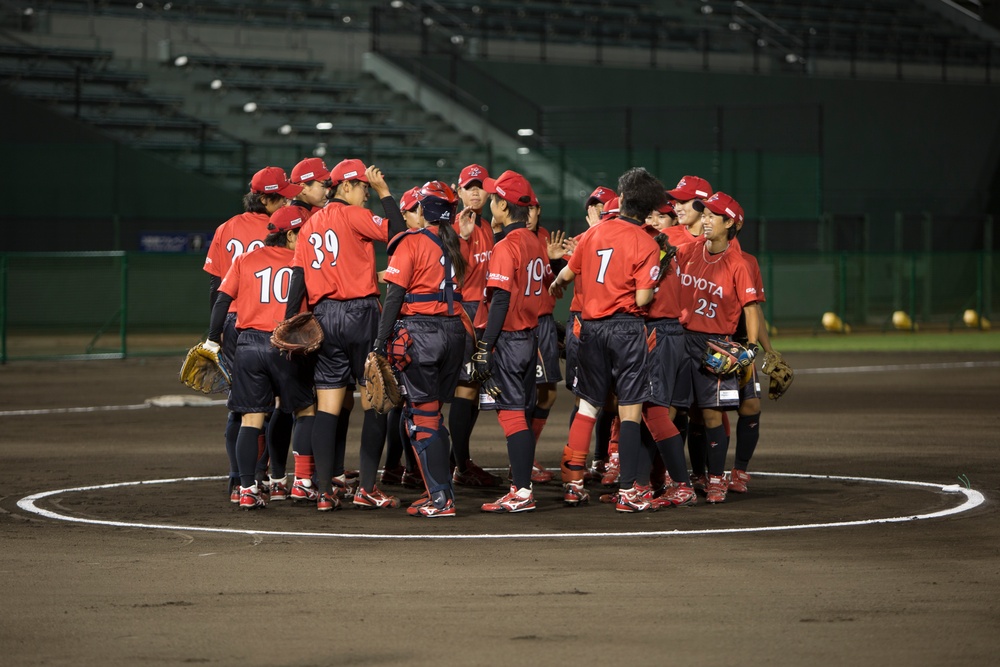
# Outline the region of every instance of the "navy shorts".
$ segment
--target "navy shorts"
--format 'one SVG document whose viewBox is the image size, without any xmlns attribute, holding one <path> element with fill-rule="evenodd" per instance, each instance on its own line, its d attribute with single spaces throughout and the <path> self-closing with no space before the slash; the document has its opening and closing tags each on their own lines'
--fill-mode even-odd
<svg viewBox="0 0 1000 667">
<path fill-rule="evenodd" d="M 408 351 L 411 361 L 400 374 L 402 392 L 413 403 L 422 403 L 432 401 L 450 402 L 454 394 L 462 364 L 463 356 L 468 335 L 461 319 L 456 316 L 406 316 L 401 321 L 409 334 L 411 341 Z"/>
<path fill-rule="evenodd" d="M 720 334 L 709 334 L 685 330 L 685 348 L 686 352 L 682 372 L 689 382 L 689 392 L 684 404 L 689 407 L 695 407 L 728 410 L 737 408 L 740 400 L 738 374 L 731 374 L 725 377 L 720 377 L 704 369 L 702 359 L 709 338 L 720 338 Z"/>
<path fill-rule="evenodd" d="M 577 396 L 595 406 L 603 406 L 610 393 L 615 393 L 620 405 L 640 404 L 650 400 L 651 393 L 648 369 L 648 351 L 644 319 L 632 315 L 621 314 L 598 320 L 584 320 L 581 327 L 576 376 L 572 390 Z"/>
<path fill-rule="evenodd" d="M 502 331 L 494 347 L 492 376 L 501 390 L 501 396 L 495 399 L 481 391 L 480 395 L 480 408 L 491 410 L 525 410 L 535 404 L 537 396 L 535 372 L 536 372 L 538 342 L 535 328 L 521 331 Z"/>
<path fill-rule="evenodd" d="M 554 384 L 562 380 L 558 343 L 558 336 L 554 319 L 551 314 L 539 316 L 537 330 L 538 338 L 538 357 L 535 375 L 537 384 Z"/>
<path fill-rule="evenodd" d="M 571 312 L 566 327 L 566 331 L 564 343 L 565 351 L 566 377 L 566 386 L 571 390 L 575 383 L 579 343 L 578 331 L 583 321 L 579 319 L 579 312 Z"/>
<path fill-rule="evenodd" d="M 381 310 L 378 298 L 374 296 L 364 298 L 341 301 L 329 299 L 320 300 L 313 311 L 324 332 L 324 340 L 317 354 L 314 378 L 316 389 L 335 389 L 347 387 L 353 384 L 364 384 L 364 364 L 376 337 Z"/>
<path fill-rule="evenodd" d="M 471 378 L 472 368 L 471 358 L 474 352 L 476 343 L 470 336 L 466 336 L 466 342 L 459 373 L 459 381 L 464 384 L 476 384 Z M 480 301 L 463 301 L 462 306 L 468 315 L 471 322 L 475 323 L 475 318 L 479 307 Z"/>
<path fill-rule="evenodd" d="M 237 316 L 235 312 L 231 312 L 226 315 L 224 322 L 220 351 L 220 356 L 223 363 L 231 374 L 235 372 L 236 354 L 238 335 L 236 324 Z"/>
<path fill-rule="evenodd" d="M 280 411 L 291 413 L 307 407 L 315 402 L 315 398 L 312 384 L 314 359 L 312 355 L 293 355 L 290 360 L 279 350 L 270 344 L 271 333 L 250 329 L 246 329 L 239 334 L 236 349 L 236 369 L 227 406 L 231 411 L 239 413 L 268 413 L 274 411 L 276 395 L 281 400 Z"/>
<path fill-rule="evenodd" d="M 649 402 L 656 405 L 667 407 L 675 404 L 675 390 L 679 371 L 682 367 L 685 353 L 685 338 L 683 328 L 677 319 L 665 318 L 646 321 L 647 343 L 649 350 L 649 377 L 652 395 Z M 678 397 L 682 402 L 684 397 Z"/>
<path fill-rule="evenodd" d="M 761 398 L 761 387 L 760 380 L 756 366 L 750 366 L 744 371 L 738 374 L 739 390 L 739 395 L 740 403 L 748 400 Z"/>
</svg>

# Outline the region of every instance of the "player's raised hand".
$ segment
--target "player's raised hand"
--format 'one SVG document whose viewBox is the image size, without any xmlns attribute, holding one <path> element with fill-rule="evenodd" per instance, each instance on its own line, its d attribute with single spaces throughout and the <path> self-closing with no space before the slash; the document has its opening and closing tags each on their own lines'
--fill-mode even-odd
<svg viewBox="0 0 1000 667">
<path fill-rule="evenodd" d="M 566 237 L 564 232 L 560 230 L 554 230 L 550 235 L 547 247 L 548 256 L 550 260 L 556 260 L 560 259 L 567 254 L 565 244 Z"/>
<path fill-rule="evenodd" d="M 374 165 L 370 165 L 366 170 L 366 176 L 371 187 L 376 193 L 380 199 L 390 195 L 390 192 L 381 169 Z"/>
<path fill-rule="evenodd" d="M 474 209 L 469 208 L 465 208 L 458 214 L 459 230 L 460 235 L 464 240 L 468 240 L 473 232 L 475 224 L 476 215 Z"/>
</svg>

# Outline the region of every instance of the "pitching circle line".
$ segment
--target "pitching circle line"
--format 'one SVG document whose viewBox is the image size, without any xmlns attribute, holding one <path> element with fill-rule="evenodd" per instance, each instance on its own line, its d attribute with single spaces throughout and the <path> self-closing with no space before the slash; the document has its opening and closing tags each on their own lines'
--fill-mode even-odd
<svg viewBox="0 0 1000 667">
<path fill-rule="evenodd" d="M 36 502 L 49 497 L 63 494 L 124 487 L 189 482 L 224 480 L 225 476 L 189 477 L 116 483 L 46 491 L 24 497 L 16 503 L 21 510 L 52 519 L 77 523 L 116 527 L 249 535 L 268 535 L 285 537 L 408 540 L 542 539 L 588 538 L 595 537 L 671 537 L 675 536 L 756 533 L 897 523 L 946 517 L 972 510 L 986 502 L 983 494 L 978 491 L 955 484 L 949 485 L 890 479 L 844 476 L 757 472 L 754 476 L 826 480 L 924 487 L 946 493 L 962 494 L 965 498 L 964 503 L 952 508 L 930 513 L 875 519 L 774 526 L 687 530 L 538 533 L 422 535 L 251 530 L 89 519 L 64 515 L 38 507 Z"/>
</svg>

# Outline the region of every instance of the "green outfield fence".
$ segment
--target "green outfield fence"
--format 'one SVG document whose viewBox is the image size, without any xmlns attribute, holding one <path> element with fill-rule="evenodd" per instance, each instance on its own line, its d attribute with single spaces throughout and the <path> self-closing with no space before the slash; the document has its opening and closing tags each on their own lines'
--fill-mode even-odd
<svg viewBox="0 0 1000 667">
<path fill-rule="evenodd" d="M 103 359 L 176 353 L 196 342 L 207 330 L 209 311 L 209 277 L 202 270 L 202 254 L 155 254 L 115 252 L 0 254 L 0 358 L 2 362 L 31 359 Z M 774 327 L 820 330 L 823 313 L 833 312 L 855 328 L 888 329 L 895 311 L 904 310 L 918 326 L 963 327 L 962 314 L 971 309 L 987 320 L 1000 309 L 1000 281 L 995 270 L 997 252 L 819 253 L 759 253 L 758 257 L 767 293 L 765 316 Z M 566 318 L 569 299 L 564 297 L 557 306 L 556 317 Z"/>
</svg>

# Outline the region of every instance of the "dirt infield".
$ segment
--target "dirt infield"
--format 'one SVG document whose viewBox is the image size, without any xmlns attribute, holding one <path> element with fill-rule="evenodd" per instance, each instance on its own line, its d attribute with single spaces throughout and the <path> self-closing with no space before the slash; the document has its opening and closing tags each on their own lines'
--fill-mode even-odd
<svg viewBox="0 0 1000 667">
<path fill-rule="evenodd" d="M 142 408 L 148 397 L 189 393 L 175 380 L 179 357 L 95 362 L 20 362 L 0 367 L 0 447 L 6 472 L 0 485 L 0 525 L 4 602 L 0 618 L 0 665 L 258 664 L 303 666 L 336 664 L 481 665 L 638 662 L 691 664 L 934 665 L 992 662 L 1000 649 L 1000 521 L 995 504 L 999 496 L 1000 357 L 984 355 L 802 354 L 787 357 L 800 372 L 788 396 L 763 406 L 761 441 L 750 470 L 782 474 L 754 476 L 750 493 L 718 506 L 705 505 L 638 515 L 617 515 L 607 504 L 563 509 L 556 484 L 536 489 L 539 511 L 515 516 L 482 515 L 477 507 L 496 493 L 460 489 L 458 518 L 444 522 L 413 519 L 400 510 L 372 512 L 351 509 L 325 514 L 279 502 L 261 512 L 241 513 L 228 503 L 223 480 L 207 479 L 63 493 L 37 500 L 38 507 L 66 517 L 172 527 L 161 529 L 79 524 L 32 514 L 17 506 L 29 494 L 86 486 L 225 474 L 224 407 Z M 963 474 L 987 500 L 976 509 L 942 518 L 866 524 L 861 522 L 928 514 L 960 506 L 965 496 L 930 487 L 828 477 L 873 478 L 955 486 Z M 503 434 L 489 414 L 482 415 L 473 445 L 477 462 L 506 468 Z M 561 393 L 539 447 L 539 459 L 554 467 L 563 444 L 571 400 Z M 856 525 L 742 533 L 707 531 L 840 522 Z M 23 414 L 14 412 L 123 405 L 130 409 Z M 354 415 L 350 442 L 356 444 L 362 419 Z M 417 493 L 392 487 L 406 501 Z"/>
</svg>

